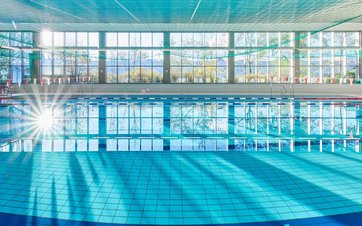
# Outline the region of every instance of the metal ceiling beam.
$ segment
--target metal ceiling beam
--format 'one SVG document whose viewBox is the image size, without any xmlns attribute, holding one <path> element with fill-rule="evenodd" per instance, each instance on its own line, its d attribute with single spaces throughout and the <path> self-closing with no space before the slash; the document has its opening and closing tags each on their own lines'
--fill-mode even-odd
<svg viewBox="0 0 362 226">
<path fill-rule="evenodd" d="M 289 32 L 300 31 L 316 31 L 332 25 L 331 23 L 280 23 L 276 24 L 270 23 L 254 23 L 232 24 L 213 24 L 191 23 L 153 23 L 149 24 L 139 23 L 66 23 L 17 23 L 17 30 L 26 31 L 40 31 L 44 29 L 44 27 L 50 27 L 54 31 L 106 31 L 133 32 L 131 31 L 140 32 L 162 32 L 166 31 L 173 32 L 223 32 L 233 31 L 238 32 L 238 31 L 259 32 L 265 31 L 266 32 L 280 32 L 285 31 Z M 328 31 L 361 31 L 362 27 L 362 23 L 347 22 L 334 27 L 329 28 Z M 12 23 L 0 23 L 0 30 L 9 31 L 15 31 L 14 27 Z"/>
<path fill-rule="evenodd" d="M 133 18 L 139 23 L 141 23 L 141 21 L 133 14 L 122 4 L 117 0 L 114 0 L 114 2 L 115 2 L 123 9 Z"/>
<path fill-rule="evenodd" d="M 199 0 L 195 8 L 191 17 L 189 21 L 190 24 L 193 19 L 202 1 L 203 0 Z"/>
<path fill-rule="evenodd" d="M 87 21 L 86 19 L 76 16 L 72 14 L 56 8 L 45 4 L 34 0 L 30 0 L 30 2 L 32 2 L 36 4 L 40 5 L 44 7 L 58 12 L 72 17 L 83 21 Z"/>
</svg>

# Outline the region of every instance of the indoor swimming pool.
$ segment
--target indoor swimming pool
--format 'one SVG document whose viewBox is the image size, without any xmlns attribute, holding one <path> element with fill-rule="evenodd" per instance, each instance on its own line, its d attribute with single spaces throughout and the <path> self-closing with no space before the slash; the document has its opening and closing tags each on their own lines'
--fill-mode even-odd
<svg viewBox="0 0 362 226">
<path fill-rule="evenodd" d="M 3 100 L 0 109 L 0 132 L 2 145 L 1 152 L 31 152 L 35 151 L 48 152 L 101 151 L 244 151 L 303 152 L 322 151 L 335 152 L 345 151 L 360 152 L 360 141 L 362 109 L 361 100 L 352 98 L 336 99 L 310 98 L 302 98 L 290 99 L 286 98 L 206 97 L 191 96 L 177 97 L 143 97 L 133 96 L 116 98 L 100 97 L 86 97 L 57 100 L 53 98 L 45 99 L 17 99 Z"/>
<path fill-rule="evenodd" d="M 86 222 L 90 225 L 129 224 L 185 225 L 215 224 L 286 225 L 360 225 L 362 217 L 361 135 L 362 129 L 362 100 L 358 98 L 344 98 L 308 97 L 282 98 L 233 96 L 194 96 L 133 95 L 129 96 L 88 96 L 66 97 L 52 96 L 2 99 L 0 106 L 0 178 L 0 218 L 19 225 L 70 225 L 77 222 Z"/>
</svg>

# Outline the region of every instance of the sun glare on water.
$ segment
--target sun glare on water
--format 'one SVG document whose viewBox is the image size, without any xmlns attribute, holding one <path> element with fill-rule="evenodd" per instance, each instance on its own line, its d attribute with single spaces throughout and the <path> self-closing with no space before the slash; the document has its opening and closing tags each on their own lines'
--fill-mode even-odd
<svg viewBox="0 0 362 226">
<path fill-rule="evenodd" d="M 36 116 L 36 124 L 39 129 L 44 133 L 49 132 L 53 126 L 54 119 L 52 110 L 50 109 L 45 109 L 41 110 L 39 115 Z"/>
</svg>

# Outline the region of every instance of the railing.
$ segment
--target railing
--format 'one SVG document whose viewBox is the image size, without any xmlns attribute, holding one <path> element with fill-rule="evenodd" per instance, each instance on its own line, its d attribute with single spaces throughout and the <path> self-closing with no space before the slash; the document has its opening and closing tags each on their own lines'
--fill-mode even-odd
<svg viewBox="0 0 362 226">
<path fill-rule="evenodd" d="M 288 91 L 284 84 L 281 84 L 282 88 L 281 92 L 280 95 L 281 93 L 281 98 L 285 98 L 288 93 L 290 98 L 294 98 L 295 96 L 294 88 L 294 84 L 292 82 L 290 85 L 290 90 Z"/>
<path fill-rule="evenodd" d="M 321 84 L 340 85 L 345 84 L 352 85 L 357 84 L 361 84 L 361 80 L 350 78 L 345 77 L 337 79 L 333 78 L 328 79 L 312 78 L 296 78 L 293 80 L 289 79 L 279 80 L 272 79 L 267 82 L 259 82 L 247 83 L 241 82 L 229 83 L 232 84 L 270 84 L 272 87 L 272 84 L 301 84 L 308 85 L 312 84 L 316 85 Z M 28 85 L 38 85 L 42 86 L 47 85 L 51 85 L 74 84 L 99 84 L 98 80 L 90 77 L 82 77 L 78 78 L 53 78 L 29 79 L 18 80 L 20 81 L 5 80 L 5 82 L 9 87 L 9 84 L 17 85 L 21 86 L 22 85 L 30 86 Z M 156 83 L 148 82 L 150 83 L 142 82 L 136 83 L 108 83 L 111 84 L 166 84 L 164 83 Z M 230 84 L 228 83 L 170 83 L 173 84 Z"/>
<path fill-rule="evenodd" d="M 0 84 L 0 96 L 3 97 L 8 97 L 10 95 L 11 97 L 12 93 L 11 90 L 11 86 L 7 86 L 7 85 Z"/>
</svg>

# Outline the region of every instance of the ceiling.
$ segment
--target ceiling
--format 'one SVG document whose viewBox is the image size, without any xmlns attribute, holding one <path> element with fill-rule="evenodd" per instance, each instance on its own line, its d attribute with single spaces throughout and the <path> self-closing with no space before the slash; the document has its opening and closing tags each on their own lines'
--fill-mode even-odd
<svg viewBox="0 0 362 226">
<path fill-rule="evenodd" d="M 362 30 L 362 0 L 357 0 L 0 0 L 0 7 L 0 17 L 0 30 L 40 30 L 46 28 L 57 30 L 95 30 L 100 31 L 104 30 L 147 31 L 280 31 L 310 31 L 328 28 L 332 30 Z"/>
</svg>

